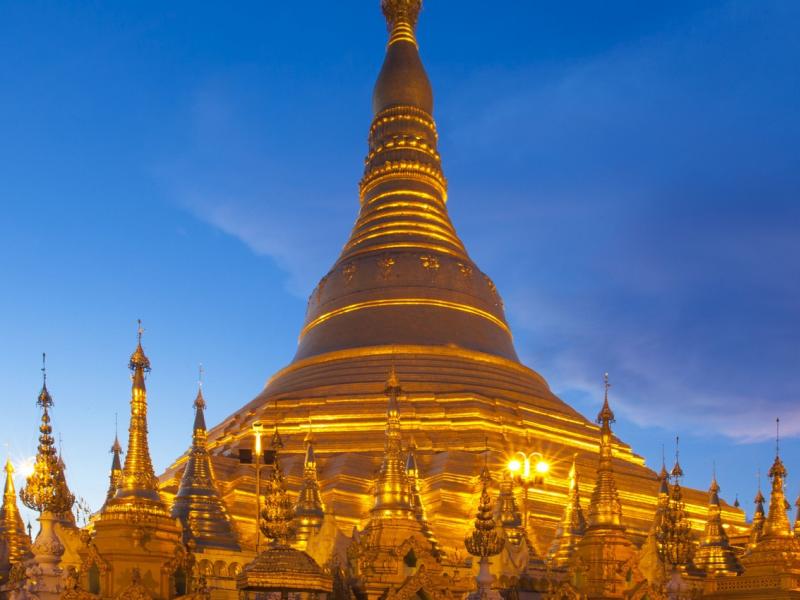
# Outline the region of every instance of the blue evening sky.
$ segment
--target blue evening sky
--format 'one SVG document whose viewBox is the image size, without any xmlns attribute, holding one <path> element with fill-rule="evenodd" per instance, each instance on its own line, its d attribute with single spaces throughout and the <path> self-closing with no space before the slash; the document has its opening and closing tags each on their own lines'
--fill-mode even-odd
<svg viewBox="0 0 800 600">
<path fill-rule="evenodd" d="M 726 499 L 738 493 L 749 510 L 759 467 L 766 472 L 774 455 L 774 419 L 782 417 L 791 498 L 800 492 L 800 222 L 800 35 L 800 3 L 795 1 L 505 2 L 427 0 L 419 26 L 420 47 L 434 86 L 451 215 L 475 262 L 492 275 L 503 294 L 519 353 L 560 395 L 589 417 L 598 410 L 603 370 L 611 373 L 618 434 L 658 469 L 663 443 L 671 455 L 675 433 L 680 435 L 688 484 L 706 489 L 714 460 Z M 333 262 L 355 217 L 373 83 L 382 59 L 386 31 L 377 1 L 235 2 L 55 2 L 26 0 L 4 3 L 0 29 L 0 282 L 1 443 L 16 462 L 35 453 L 40 352 L 47 350 L 55 427 L 62 437 L 70 485 L 96 509 L 103 500 L 116 412 L 125 442 L 130 384 L 125 363 L 134 347 L 136 318 L 145 320 L 145 346 L 154 366 L 149 380 L 151 449 L 158 471 L 189 445 L 198 362 L 205 364 L 209 423 L 215 423 L 254 396 L 270 375 L 292 358 L 309 291 Z"/>
</svg>

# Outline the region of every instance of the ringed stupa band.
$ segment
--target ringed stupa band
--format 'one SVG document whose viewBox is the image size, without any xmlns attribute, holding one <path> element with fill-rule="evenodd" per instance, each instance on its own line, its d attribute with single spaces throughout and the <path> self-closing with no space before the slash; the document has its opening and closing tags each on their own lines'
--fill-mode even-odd
<svg viewBox="0 0 800 600">
<path fill-rule="evenodd" d="M 778 452 L 770 471 L 769 507 L 760 489 L 752 524 L 741 509 L 724 501 L 715 474 L 708 491 L 683 488 L 679 455 L 671 470 L 652 471 L 632 448 L 614 435 L 613 389 L 607 375 L 598 418 L 582 416 L 553 393 L 543 375 L 519 361 L 498 288 L 470 257 L 448 214 L 448 186 L 438 148 L 433 89 L 422 62 L 416 34 L 422 0 L 382 0 L 389 35 L 383 65 L 375 83 L 365 165 L 358 184 L 357 219 L 341 253 L 311 294 L 293 362 L 271 376 L 261 391 L 217 425 L 207 428 L 203 388 L 186 392 L 186 452 L 159 474 L 151 459 L 147 434 L 165 424 L 148 422 L 148 398 L 146 380 L 152 366 L 140 328 L 129 366 L 132 381 L 127 445 L 114 438 L 106 503 L 81 527 L 75 522 L 64 462 L 56 448 L 49 410 L 57 400 L 44 381 L 37 401 L 42 413 L 36 467 L 18 497 L 40 515 L 40 533 L 32 541 L 21 518 L 9 463 L 0 523 L 0 593 L 11 600 L 169 599 L 178 597 L 256 600 L 386 600 L 628 598 L 800 598 L 800 527 L 787 519 L 784 481 L 788 473 Z"/>
</svg>

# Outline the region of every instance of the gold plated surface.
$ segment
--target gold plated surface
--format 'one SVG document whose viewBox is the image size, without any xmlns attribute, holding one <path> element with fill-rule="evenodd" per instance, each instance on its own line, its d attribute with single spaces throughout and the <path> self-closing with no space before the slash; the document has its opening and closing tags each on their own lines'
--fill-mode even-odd
<svg viewBox="0 0 800 600">
<path fill-rule="evenodd" d="M 0 540 L 6 541 L 6 558 L 11 566 L 31 555 L 31 540 L 25 529 L 23 521 L 19 511 L 13 479 L 14 471 L 10 458 L 6 463 L 5 469 L 6 475 L 2 507 L 0 507 Z"/>
<path fill-rule="evenodd" d="M 171 517 L 179 519 L 183 527 L 184 539 L 187 543 L 191 540 L 196 548 L 200 551 L 211 548 L 238 551 L 240 547 L 230 517 L 218 490 L 212 464 L 208 453 L 206 426 L 204 412 L 207 406 L 200 386 L 194 404 L 195 413 L 192 436 L 192 443 L 178 490 L 173 500 Z"/>
</svg>

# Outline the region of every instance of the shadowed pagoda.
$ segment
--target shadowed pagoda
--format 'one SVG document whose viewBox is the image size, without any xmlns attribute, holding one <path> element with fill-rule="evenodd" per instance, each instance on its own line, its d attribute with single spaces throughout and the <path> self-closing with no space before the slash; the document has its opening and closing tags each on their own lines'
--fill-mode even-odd
<svg viewBox="0 0 800 600">
<path fill-rule="evenodd" d="M 342 532 L 360 525 L 371 500 L 371 471 L 379 466 L 383 449 L 384 404 L 383 382 L 392 365 L 402 372 L 405 397 L 401 411 L 404 428 L 416 443 L 415 461 L 426 477 L 420 491 L 427 510 L 438 515 L 431 531 L 445 555 L 462 546 L 464 528 L 477 502 L 470 480 L 480 466 L 486 436 L 494 466 L 518 450 L 540 452 L 555 465 L 546 491 L 532 487 L 522 508 L 541 543 L 548 545 L 563 514 L 563 501 L 570 493 L 569 462 L 576 453 L 576 471 L 584 481 L 594 481 L 599 432 L 596 426 L 553 394 L 542 376 L 519 362 L 498 290 L 492 281 L 471 259 L 448 215 L 448 195 L 433 115 L 433 90 L 420 58 L 416 32 L 421 0 L 383 0 L 382 8 L 390 32 L 384 61 L 374 88 L 365 167 L 359 185 L 359 215 L 339 257 L 311 294 L 294 361 L 272 377 L 259 395 L 208 432 L 208 449 L 228 507 L 249 547 L 254 547 L 256 525 L 250 501 L 255 483 L 251 470 L 240 468 L 234 456 L 240 448 L 251 448 L 253 422 L 279 423 L 286 443 L 287 473 L 293 491 L 301 484 L 304 441 L 313 421 L 320 486 L 327 511 L 334 513 Z M 657 497 L 658 477 L 627 444 L 609 438 L 627 526 L 643 536 L 649 527 Z M 162 491 L 174 495 L 180 482 L 183 456 L 162 476 Z M 705 519 L 706 494 L 691 490 L 686 493 L 687 510 L 697 519 Z M 744 513 L 721 503 L 724 520 L 744 526 Z"/>
</svg>

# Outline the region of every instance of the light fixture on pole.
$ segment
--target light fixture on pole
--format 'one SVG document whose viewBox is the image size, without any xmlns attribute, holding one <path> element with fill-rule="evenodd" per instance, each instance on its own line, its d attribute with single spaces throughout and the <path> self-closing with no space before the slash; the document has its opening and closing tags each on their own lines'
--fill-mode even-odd
<svg viewBox="0 0 800 600">
<path fill-rule="evenodd" d="M 550 469 L 549 463 L 545 460 L 543 455 L 539 452 L 532 452 L 527 454 L 519 450 L 508 463 L 507 467 L 514 481 L 522 486 L 523 490 L 523 525 L 526 532 L 528 527 L 528 494 L 529 486 L 542 485 L 546 476 Z"/>
</svg>

